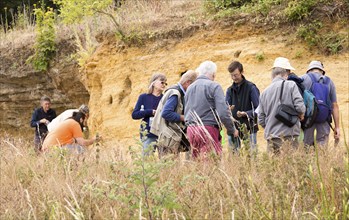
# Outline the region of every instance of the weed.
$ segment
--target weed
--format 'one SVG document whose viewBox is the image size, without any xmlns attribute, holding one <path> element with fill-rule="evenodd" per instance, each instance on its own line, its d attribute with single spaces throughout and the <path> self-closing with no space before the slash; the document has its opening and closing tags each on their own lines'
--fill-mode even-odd
<svg viewBox="0 0 349 220">
<path fill-rule="evenodd" d="M 294 59 L 301 59 L 303 56 L 303 52 L 299 50 L 297 51 L 296 52 L 294 56 Z"/>
<path fill-rule="evenodd" d="M 260 62 L 264 61 L 265 57 L 265 55 L 263 51 L 259 52 L 255 55 L 255 58 L 258 59 L 256 60 Z"/>
</svg>

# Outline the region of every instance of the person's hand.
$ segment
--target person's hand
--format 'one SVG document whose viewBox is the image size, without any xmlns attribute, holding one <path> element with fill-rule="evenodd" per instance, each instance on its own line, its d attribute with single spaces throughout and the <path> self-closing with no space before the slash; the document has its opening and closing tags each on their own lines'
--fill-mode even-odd
<svg viewBox="0 0 349 220">
<path fill-rule="evenodd" d="M 337 141 L 339 141 L 340 137 L 340 128 L 335 128 L 334 131 L 334 139 Z"/>
<path fill-rule="evenodd" d="M 156 111 L 156 110 L 153 109 L 153 113 L 152 111 L 153 115 L 155 115 Z"/>
<path fill-rule="evenodd" d="M 301 122 L 302 121 L 304 120 L 304 114 L 302 114 L 298 116 Z"/>
<path fill-rule="evenodd" d="M 242 111 L 237 111 L 237 117 L 241 118 L 242 117 L 247 117 L 247 113 Z"/>
<path fill-rule="evenodd" d="M 44 118 L 42 119 L 38 122 L 45 124 L 49 123 L 50 122 L 46 119 Z"/>
<path fill-rule="evenodd" d="M 234 132 L 234 137 L 238 137 L 239 136 L 239 132 L 236 128 Z"/>
</svg>

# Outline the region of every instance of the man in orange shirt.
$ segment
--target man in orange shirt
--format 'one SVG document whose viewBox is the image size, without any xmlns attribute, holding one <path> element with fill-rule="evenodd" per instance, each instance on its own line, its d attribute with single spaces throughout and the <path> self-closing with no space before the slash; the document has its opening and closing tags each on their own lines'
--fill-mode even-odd
<svg viewBox="0 0 349 220">
<path fill-rule="evenodd" d="M 55 146 L 65 147 L 71 150 L 76 151 L 80 153 L 84 152 L 84 147 L 88 146 L 100 140 L 100 137 L 96 137 L 89 139 L 84 139 L 82 130 L 85 120 L 87 120 L 85 115 L 81 112 L 74 112 L 72 117 L 64 121 L 60 124 L 51 132 L 47 136 L 43 144 L 42 151 L 46 151 L 49 148 Z"/>
</svg>

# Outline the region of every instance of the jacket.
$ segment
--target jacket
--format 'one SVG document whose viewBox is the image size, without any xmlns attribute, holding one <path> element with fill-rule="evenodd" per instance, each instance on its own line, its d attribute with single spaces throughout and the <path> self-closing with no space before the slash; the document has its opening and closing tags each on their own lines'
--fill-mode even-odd
<svg viewBox="0 0 349 220">
<path fill-rule="evenodd" d="M 30 126 L 36 128 L 35 130 L 35 134 L 36 136 L 40 135 L 40 136 L 44 135 L 48 132 L 47 125 L 42 123 L 40 123 L 40 120 L 44 118 L 51 122 L 55 117 L 56 119 L 56 113 L 54 109 L 50 109 L 46 112 L 45 113 L 42 107 L 39 108 L 35 109 L 32 115 Z M 37 126 L 38 128 L 39 126 L 39 134 L 38 131 Z"/>
<path fill-rule="evenodd" d="M 259 91 L 255 84 L 246 80 L 244 76 L 242 81 L 239 85 L 234 83 L 227 89 L 226 96 L 226 100 L 230 105 L 234 105 L 232 112 L 233 117 L 237 120 L 242 124 L 242 123 L 247 125 L 247 129 L 252 133 L 256 133 L 258 131 L 257 116 L 255 112 L 259 104 Z M 237 117 L 237 111 L 243 111 L 247 113 L 250 120 L 246 117 L 240 117 L 242 118 Z"/>
<path fill-rule="evenodd" d="M 224 93 L 222 87 L 218 83 L 211 80 L 207 77 L 203 75 L 199 75 L 196 81 L 189 86 L 186 92 L 185 101 L 185 109 L 184 113 L 185 117 L 185 120 L 188 125 L 201 125 L 199 124 L 207 125 L 216 126 L 220 127 L 220 122 L 222 122 L 226 128 L 228 134 L 233 134 L 235 130 L 232 120 L 232 116 L 228 106 L 225 101 Z"/>
<path fill-rule="evenodd" d="M 161 143 L 163 137 L 170 138 L 179 145 L 182 139 L 182 134 L 183 130 L 185 127 L 183 123 L 181 122 L 170 122 L 166 120 L 162 117 L 162 111 L 168 99 L 173 96 L 177 96 L 177 103 L 178 103 L 176 107 L 175 112 L 179 114 L 179 115 L 182 114 L 183 108 L 184 108 L 182 100 L 182 94 L 181 94 L 179 86 L 177 85 L 167 90 L 160 101 L 157 110 L 150 128 L 150 132 L 157 136 L 158 136 L 158 142 Z"/>
<path fill-rule="evenodd" d="M 280 105 L 280 101 L 281 85 L 284 80 L 280 77 L 275 77 L 272 82 L 265 90 L 260 96 L 260 100 L 258 112 L 258 121 L 260 125 L 264 128 L 264 137 L 268 140 L 272 138 L 280 138 L 292 136 L 299 136 L 300 132 L 300 121 L 298 121 L 293 127 L 289 127 L 281 122 L 275 118 L 278 106 Z M 305 112 L 305 106 L 301 95 L 295 82 L 286 80 L 284 84 L 284 88 L 283 92 L 282 103 L 291 106 L 300 114 Z"/>
</svg>

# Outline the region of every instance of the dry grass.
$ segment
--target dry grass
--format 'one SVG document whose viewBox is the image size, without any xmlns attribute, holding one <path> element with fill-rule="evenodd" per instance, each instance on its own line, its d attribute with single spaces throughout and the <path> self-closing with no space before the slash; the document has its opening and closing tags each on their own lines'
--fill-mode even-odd
<svg viewBox="0 0 349 220">
<path fill-rule="evenodd" d="M 285 150 L 281 156 L 275 157 L 261 152 L 255 159 L 247 155 L 233 156 L 225 152 L 221 160 L 202 163 L 191 161 L 160 161 L 154 156 L 145 161 L 140 156 L 139 146 L 135 146 L 136 152 L 117 145 L 94 147 L 85 155 L 75 156 L 54 149 L 49 154 L 36 156 L 30 142 L 5 136 L 1 139 L 0 155 L 1 167 L 0 219 L 133 219 L 235 219 L 296 219 L 328 219 L 332 218 L 345 219 L 348 214 L 348 193 L 344 193 L 349 187 L 349 175 L 348 152 L 342 147 L 321 150 L 317 159 L 315 152 L 306 153 L 301 149 L 295 152 Z"/>
<path fill-rule="evenodd" d="M 199 20 L 203 12 L 202 1 L 172 0 L 136 0 L 134 1 L 127 1 L 116 11 L 110 8 L 107 12 L 113 14 L 125 34 L 132 34 L 137 33 L 137 35 L 147 34 L 150 35 L 154 32 L 165 32 L 169 30 L 178 29 L 189 25 Z M 101 14 L 97 14 L 93 17 L 87 18 L 80 24 L 70 26 L 64 25 L 58 21 L 56 25 L 57 37 L 57 41 L 74 37 L 73 29 L 75 28 L 83 34 L 87 24 L 91 29 L 93 37 L 100 33 L 109 33 L 115 31 L 112 21 L 109 17 Z M 6 34 L 0 29 L 0 47 L 13 49 L 30 44 L 34 44 L 35 36 L 34 26 L 28 24 L 26 28 L 14 28 L 13 30 L 9 30 Z"/>
</svg>

